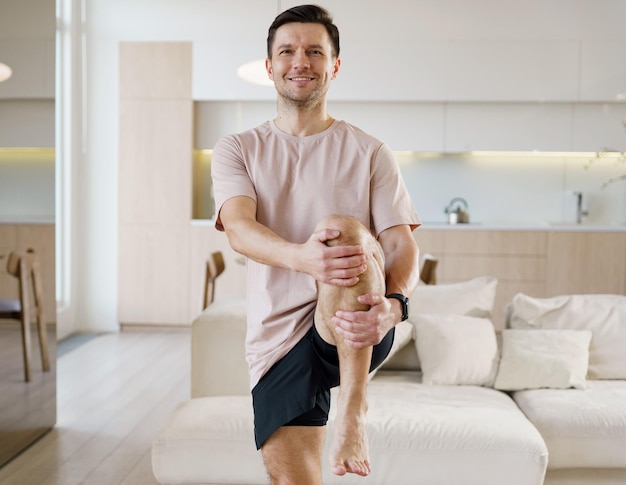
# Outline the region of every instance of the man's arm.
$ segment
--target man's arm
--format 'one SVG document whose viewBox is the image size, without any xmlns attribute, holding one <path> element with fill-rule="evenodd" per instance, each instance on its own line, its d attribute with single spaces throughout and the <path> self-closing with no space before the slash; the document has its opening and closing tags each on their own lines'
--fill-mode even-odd
<svg viewBox="0 0 626 485">
<path fill-rule="evenodd" d="M 385 256 L 386 288 L 386 294 L 395 293 L 400 293 L 410 298 L 415 290 L 419 281 L 419 249 L 408 225 L 400 225 L 389 228 L 379 235 L 379 241 L 384 252 Z M 396 315 L 396 323 L 400 322 L 402 314 L 401 303 L 394 298 L 391 302 Z"/>
<path fill-rule="evenodd" d="M 325 242 L 339 237 L 339 231 L 328 228 L 315 233 L 303 244 L 294 243 L 286 240 L 256 220 L 256 202 L 247 196 L 239 196 L 227 200 L 222 206 L 219 216 L 231 246 L 234 250 L 260 263 L 306 273 L 319 281 L 340 286 L 353 286 L 358 280 L 358 276 L 366 270 L 366 257 L 361 246 L 342 246 L 328 247 Z"/>
</svg>

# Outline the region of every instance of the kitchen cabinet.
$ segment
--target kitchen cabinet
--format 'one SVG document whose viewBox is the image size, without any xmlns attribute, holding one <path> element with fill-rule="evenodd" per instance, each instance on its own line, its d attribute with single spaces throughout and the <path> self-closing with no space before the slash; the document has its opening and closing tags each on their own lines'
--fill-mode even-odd
<svg viewBox="0 0 626 485">
<path fill-rule="evenodd" d="M 589 151 L 593 152 L 605 150 L 611 150 L 626 151 L 626 132 L 624 124 L 626 120 L 626 103 L 595 103 L 575 104 L 573 114 L 573 125 L 572 150 L 577 151 Z"/>
<path fill-rule="evenodd" d="M 44 307 L 47 323 L 56 323 L 55 267 L 55 224 L 0 224 L 0 298 L 19 299 L 17 279 L 6 273 L 6 265 L 8 254 L 12 251 L 25 251 L 30 248 L 34 249 L 38 256 L 42 278 L 44 301 Z"/>
<path fill-rule="evenodd" d="M 578 99 L 578 87 L 579 43 L 574 40 L 542 40 L 464 39 L 450 41 L 447 58 L 448 67 L 446 71 L 447 99 L 454 102 L 480 101 L 497 102 L 507 101 L 528 102 L 560 102 Z"/>
<path fill-rule="evenodd" d="M 551 103 L 529 102 L 525 103 L 409 102 L 352 102 L 329 100 L 329 112 L 338 119 L 344 119 L 383 140 L 395 151 L 464 152 L 475 150 L 504 151 L 573 151 L 594 152 L 608 147 L 626 152 L 626 137 L 622 123 L 626 116 L 626 103 L 615 102 L 607 103 Z M 195 148 L 211 149 L 221 136 L 251 128 L 276 116 L 275 102 L 195 101 Z"/>
<path fill-rule="evenodd" d="M 452 152 L 463 152 L 475 150 L 526 151 L 571 151 L 572 105 L 567 103 L 552 104 L 536 103 L 505 103 L 483 104 L 454 103 L 449 105 L 446 114 L 446 128 L 445 151 Z"/>
<path fill-rule="evenodd" d="M 334 117 L 345 120 L 382 140 L 396 151 L 408 151 L 417 150 L 431 152 L 441 152 L 445 151 L 446 104 L 441 102 L 425 103 L 357 103 L 335 102 L 329 101 L 329 111 Z"/>
<path fill-rule="evenodd" d="M 44 7 L 49 10 L 49 19 L 51 25 L 45 26 L 47 31 L 52 33 L 52 38 L 43 38 L 48 34 L 39 32 L 37 38 L 23 38 L 0 39 L 0 51 L 2 55 L 2 62 L 12 67 L 13 74 L 9 80 L 0 84 L 0 99 L 54 99 L 55 93 L 55 75 L 54 2 L 47 1 Z"/>
<path fill-rule="evenodd" d="M 580 92 L 579 99 L 584 102 L 615 101 L 620 93 L 624 94 L 626 90 L 624 83 L 626 76 L 626 63 L 621 61 L 626 50 L 626 41 L 622 39 L 616 40 L 589 40 L 581 42 L 580 55 Z"/>
<path fill-rule="evenodd" d="M 191 43 L 185 42 L 125 42 L 120 45 L 119 153 L 119 228 L 118 316 L 121 324 L 185 325 L 190 323 L 190 312 L 187 304 L 189 292 L 189 260 L 192 178 L 193 107 L 191 97 Z"/>
<path fill-rule="evenodd" d="M 592 293 L 604 293 L 625 294 L 626 286 L 625 278 L 626 274 L 626 232 L 569 232 L 553 231 L 549 235 L 547 254 L 546 293 L 550 296 L 565 294 Z"/>
</svg>

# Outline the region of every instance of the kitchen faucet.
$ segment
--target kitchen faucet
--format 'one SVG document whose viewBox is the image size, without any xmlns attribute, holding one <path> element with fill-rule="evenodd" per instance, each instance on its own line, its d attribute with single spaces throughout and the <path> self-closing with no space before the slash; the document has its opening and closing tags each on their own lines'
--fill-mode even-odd
<svg viewBox="0 0 626 485">
<path fill-rule="evenodd" d="M 589 215 L 587 210 L 583 210 L 583 195 L 582 191 L 574 191 L 573 194 L 577 199 L 577 204 L 576 221 L 577 225 L 582 223 L 582 218 Z"/>
</svg>

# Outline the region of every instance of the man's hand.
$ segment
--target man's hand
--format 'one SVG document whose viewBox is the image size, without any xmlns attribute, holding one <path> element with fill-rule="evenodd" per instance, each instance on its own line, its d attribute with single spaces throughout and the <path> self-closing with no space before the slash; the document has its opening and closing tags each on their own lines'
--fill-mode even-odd
<svg viewBox="0 0 626 485">
<path fill-rule="evenodd" d="M 372 294 L 370 293 L 359 296 L 358 301 L 363 304 L 370 305 L 370 309 L 366 311 L 359 311 L 353 312 L 340 310 L 336 312 L 332 319 L 338 334 L 342 335 L 347 345 L 354 348 L 362 348 L 375 345 L 380 343 L 389 330 L 397 324 L 399 320 L 393 309 L 392 304 L 383 294 Z"/>
<path fill-rule="evenodd" d="M 299 271 L 309 274 L 318 281 L 333 285 L 347 287 L 355 285 L 359 280 L 359 276 L 367 270 L 367 256 L 360 245 L 342 246 L 330 246 L 326 243 L 340 237 L 339 230 L 327 229 L 323 230 L 313 233 L 307 242 L 301 245 L 298 256 Z"/>
</svg>

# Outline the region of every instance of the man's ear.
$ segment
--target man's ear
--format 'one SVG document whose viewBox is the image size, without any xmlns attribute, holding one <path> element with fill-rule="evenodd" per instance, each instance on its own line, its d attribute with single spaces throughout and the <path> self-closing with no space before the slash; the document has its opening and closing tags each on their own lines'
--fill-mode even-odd
<svg viewBox="0 0 626 485">
<path fill-rule="evenodd" d="M 339 70 L 341 62 L 341 61 L 339 57 L 337 57 L 334 64 L 332 74 L 331 79 L 335 79 L 337 77 Z"/>
<path fill-rule="evenodd" d="M 266 58 L 265 63 L 266 70 L 268 75 L 268 78 L 273 81 L 273 71 L 271 63 L 271 60 L 268 58 Z"/>
</svg>

